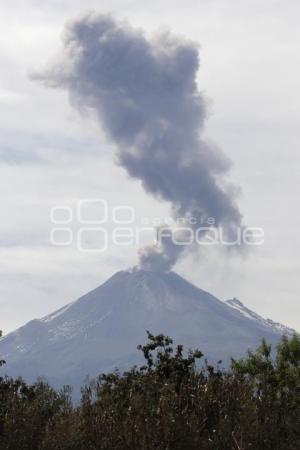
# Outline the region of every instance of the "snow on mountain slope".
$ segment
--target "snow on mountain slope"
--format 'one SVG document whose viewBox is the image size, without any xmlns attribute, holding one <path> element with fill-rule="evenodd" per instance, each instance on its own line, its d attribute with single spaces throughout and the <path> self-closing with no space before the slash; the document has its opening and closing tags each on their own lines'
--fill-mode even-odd
<svg viewBox="0 0 300 450">
<path fill-rule="evenodd" d="M 263 326 L 275 332 L 279 332 L 280 334 L 284 334 L 288 336 L 292 336 L 296 332 L 295 330 L 284 325 L 280 323 L 274 321 L 270 319 L 265 319 L 261 316 L 246 307 L 242 302 L 235 298 L 226 301 L 227 304 L 236 310 L 240 312 L 243 316 L 248 318 L 252 320 L 255 320 Z"/>
<path fill-rule="evenodd" d="M 238 357 L 244 355 L 248 348 L 255 348 L 264 336 L 271 344 L 276 344 L 283 332 L 290 334 L 291 330 L 262 318 L 245 307 L 237 300 L 222 302 L 210 294 L 194 286 L 173 272 L 169 273 L 153 273 L 134 269 L 117 273 L 99 287 L 57 311 L 41 319 L 35 319 L 15 331 L 0 339 L 0 356 L 7 361 L 7 365 L 0 370 L 14 376 L 22 375 L 26 379 L 32 381 L 38 376 L 44 376 L 53 384 L 57 386 L 67 383 L 78 386 L 82 383 L 87 375 L 93 376 L 100 372 L 112 370 L 116 367 L 123 369 L 141 361 L 139 353 L 136 349 L 137 345 L 145 342 L 147 329 L 154 333 L 163 333 L 172 336 L 176 343 L 181 343 L 188 347 L 201 349 L 211 362 L 221 359 L 227 362 L 231 356 Z"/>
</svg>

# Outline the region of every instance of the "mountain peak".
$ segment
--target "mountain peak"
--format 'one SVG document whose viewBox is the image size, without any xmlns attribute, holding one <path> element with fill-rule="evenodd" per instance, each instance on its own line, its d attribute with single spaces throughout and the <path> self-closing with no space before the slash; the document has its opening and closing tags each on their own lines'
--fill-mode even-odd
<svg viewBox="0 0 300 450">
<path fill-rule="evenodd" d="M 112 370 L 116 367 L 125 369 L 141 360 L 136 348 L 138 344 L 145 342 L 147 329 L 154 334 L 163 333 L 172 337 L 176 343 L 180 343 L 189 348 L 199 348 L 212 363 L 221 359 L 226 363 L 230 358 L 243 356 L 248 348 L 256 348 L 263 336 L 272 344 L 276 344 L 286 328 L 263 318 L 247 308 L 238 300 L 234 299 L 224 302 L 195 286 L 174 272 L 154 272 L 133 268 L 116 273 L 100 286 L 73 302 L 43 318 L 33 320 L 0 340 L 0 354 L 7 362 L 5 369 L 9 375 L 22 376 L 26 379 L 32 381 L 38 376 L 46 376 L 56 387 L 66 383 L 80 385 L 87 375 L 93 376 L 100 372 Z"/>
<path fill-rule="evenodd" d="M 277 331 L 283 334 L 291 335 L 297 332 L 293 329 L 288 327 L 280 323 L 272 321 L 271 319 L 265 319 L 261 316 L 256 313 L 245 306 L 241 301 L 234 297 L 235 298 L 225 301 L 229 306 L 238 311 L 244 316 L 259 323 L 265 327 L 274 330 L 272 331 Z"/>
</svg>

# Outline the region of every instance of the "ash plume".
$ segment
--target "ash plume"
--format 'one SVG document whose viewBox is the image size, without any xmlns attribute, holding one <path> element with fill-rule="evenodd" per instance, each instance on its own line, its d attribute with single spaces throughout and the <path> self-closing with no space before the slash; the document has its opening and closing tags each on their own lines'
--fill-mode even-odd
<svg viewBox="0 0 300 450">
<path fill-rule="evenodd" d="M 173 217 L 214 217 L 216 227 L 221 226 L 229 236 L 241 223 L 241 215 L 235 201 L 235 191 L 231 185 L 226 184 L 224 177 L 230 167 L 230 161 L 217 146 L 204 140 L 201 135 L 206 117 L 206 106 L 204 98 L 197 88 L 196 77 L 199 66 L 198 44 L 165 32 L 152 37 L 146 37 L 141 30 L 134 29 L 126 23 L 115 20 L 112 16 L 90 13 L 72 22 L 66 27 L 61 54 L 48 70 L 33 76 L 52 87 L 65 89 L 69 92 L 70 100 L 79 110 L 95 114 L 109 139 L 114 142 L 117 161 L 132 177 L 141 181 L 145 190 L 157 198 L 171 203 Z M 150 270 L 168 271 L 187 248 L 173 244 L 171 232 L 169 237 L 165 237 L 158 246 L 150 246 L 140 250 L 140 266 Z"/>
</svg>

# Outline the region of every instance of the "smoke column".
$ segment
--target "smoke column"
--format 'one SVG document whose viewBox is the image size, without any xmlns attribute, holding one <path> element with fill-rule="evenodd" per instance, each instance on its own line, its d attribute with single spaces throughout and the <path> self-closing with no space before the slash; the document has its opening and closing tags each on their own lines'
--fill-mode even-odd
<svg viewBox="0 0 300 450">
<path fill-rule="evenodd" d="M 49 69 L 33 76 L 49 86 L 68 90 L 71 102 L 81 111 L 94 112 L 106 134 L 115 143 L 117 160 L 130 176 L 141 181 L 145 190 L 157 198 L 171 203 L 173 218 L 184 217 L 214 217 L 216 227 L 221 226 L 229 237 L 241 224 L 241 215 L 236 205 L 233 187 L 225 183 L 224 177 L 230 167 L 230 162 L 217 146 L 202 139 L 201 134 L 206 116 L 205 100 L 198 90 L 196 75 L 199 68 L 198 44 L 167 33 L 148 38 L 139 30 L 134 29 L 126 23 L 117 21 L 111 16 L 91 13 L 72 22 L 66 27 L 61 54 Z M 140 250 L 140 266 L 149 270 L 168 271 L 182 254 L 184 247 L 173 244 L 171 235 L 163 238 L 160 246 L 150 246 Z"/>
</svg>

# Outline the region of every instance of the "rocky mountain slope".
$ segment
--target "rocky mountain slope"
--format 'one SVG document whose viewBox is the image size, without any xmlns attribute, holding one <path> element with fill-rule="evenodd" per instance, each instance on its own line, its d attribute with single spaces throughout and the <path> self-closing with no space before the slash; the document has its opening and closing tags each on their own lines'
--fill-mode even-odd
<svg viewBox="0 0 300 450">
<path fill-rule="evenodd" d="M 123 369 L 141 361 L 139 353 L 136 349 L 137 345 L 146 341 L 146 329 L 155 334 L 162 333 L 172 336 L 176 343 L 182 343 L 188 347 L 199 348 L 210 361 L 224 360 L 225 366 L 231 356 L 237 357 L 244 355 L 248 348 L 255 348 L 264 336 L 270 343 L 275 344 L 283 333 L 290 334 L 294 331 L 264 318 L 246 308 L 242 303 L 235 299 L 224 302 L 189 283 L 175 273 L 157 273 L 138 270 L 130 270 L 117 273 L 99 287 L 57 311 L 41 319 L 35 319 L 15 331 L 0 339 L 0 354 L 8 363 L 0 371 L 16 376 L 21 375 L 26 379 L 32 381 L 38 376 L 44 376 L 57 387 L 67 383 L 78 386 L 82 383 L 87 375 L 93 376 L 100 372 L 112 370 L 116 367 Z"/>
</svg>

